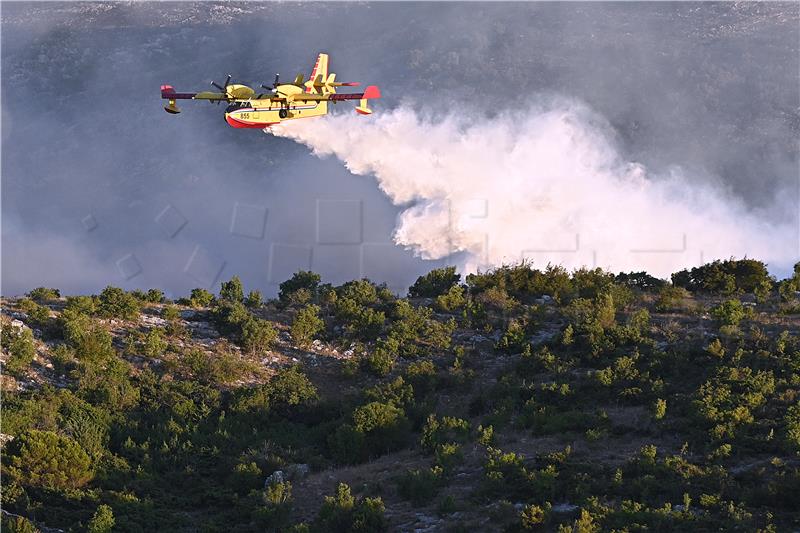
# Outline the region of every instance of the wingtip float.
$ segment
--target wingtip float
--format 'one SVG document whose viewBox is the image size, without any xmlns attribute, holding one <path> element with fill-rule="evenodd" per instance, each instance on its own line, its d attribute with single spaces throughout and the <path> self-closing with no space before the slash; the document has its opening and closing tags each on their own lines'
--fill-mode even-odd
<svg viewBox="0 0 800 533">
<path fill-rule="evenodd" d="M 328 55 L 320 53 L 309 78 L 306 82 L 301 73 L 290 83 L 281 83 L 277 73 L 272 86 L 260 85 L 266 92 L 256 94 L 255 90 L 245 85 L 231 83 L 230 74 L 223 85 L 211 82 L 220 92 L 206 91 L 195 93 L 179 93 L 170 85 L 161 85 L 161 97 L 169 102 L 163 107 L 169 114 L 179 114 L 180 110 L 177 105 L 177 100 L 206 100 L 212 103 L 226 102 L 225 119 L 230 126 L 237 128 L 266 128 L 285 121 L 327 115 L 329 101 L 334 103 L 347 100 L 359 100 L 355 110 L 360 115 L 369 115 L 373 112 L 368 106 L 368 100 L 382 97 L 379 88 L 374 85 L 367 86 L 362 93 L 337 93 L 336 87 L 352 87 L 359 86 L 359 82 L 337 82 L 334 73 L 328 73 Z"/>
</svg>

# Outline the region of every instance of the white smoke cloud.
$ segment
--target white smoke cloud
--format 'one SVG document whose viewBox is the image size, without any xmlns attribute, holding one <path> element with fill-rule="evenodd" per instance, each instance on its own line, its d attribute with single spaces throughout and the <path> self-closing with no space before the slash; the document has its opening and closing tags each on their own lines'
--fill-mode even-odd
<svg viewBox="0 0 800 533">
<path fill-rule="evenodd" d="M 468 272 L 528 258 L 541 267 L 549 262 L 569 267 L 598 266 L 615 271 L 644 270 L 660 276 L 714 259 L 746 256 L 761 259 L 782 270 L 797 256 L 796 238 L 791 225 L 766 221 L 748 212 L 743 205 L 720 190 L 694 180 L 676 168 L 667 175 L 653 175 L 639 163 L 626 161 L 613 141 L 614 134 L 607 122 L 580 103 L 559 99 L 538 106 L 481 119 L 454 113 L 444 117 L 424 117 L 407 106 L 366 118 L 353 115 L 335 115 L 315 120 L 290 122 L 272 128 L 271 133 L 308 145 L 317 156 L 334 155 L 354 174 L 374 175 L 382 191 L 396 204 L 405 207 L 398 217 L 393 240 L 427 259 L 439 259 L 461 251 L 469 258 L 461 267 Z"/>
</svg>

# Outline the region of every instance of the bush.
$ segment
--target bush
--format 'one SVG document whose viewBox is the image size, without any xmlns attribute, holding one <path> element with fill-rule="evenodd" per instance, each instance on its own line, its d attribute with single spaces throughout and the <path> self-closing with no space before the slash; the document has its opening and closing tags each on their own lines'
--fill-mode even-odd
<svg viewBox="0 0 800 533">
<path fill-rule="evenodd" d="M 1 524 L 0 529 L 8 533 L 40 533 L 40 531 L 31 521 L 24 517 L 3 513 L 0 523 Z"/>
<path fill-rule="evenodd" d="M 368 369 L 377 376 L 385 376 L 389 374 L 394 367 L 396 356 L 393 352 L 390 347 L 387 347 L 385 342 L 383 343 L 379 343 L 373 352 L 369 353 L 365 358 L 365 362 Z"/>
<path fill-rule="evenodd" d="M 307 346 L 311 343 L 315 336 L 322 332 L 325 326 L 324 322 L 319 316 L 320 308 L 315 305 L 308 305 L 297 313 L 292 323 L 290 330 L 293 341 L 303 347 Z"/>
<path fill-rule="evenodd" d="M 18 375 L 29 367 L 35 355 L 35 349 L 34 340 L 32 332 L 29 328 L 19 328 L 7 326 L 3 326 L 0 332 L 0 338 L 3 350 L 8 353 L 8 357 L 4 365 L 4 369 L 7 373 Z"/>
<path fill-rule="evenodd" d="M 145 355 L 152 358 L 157 358 L 163 355 L 168 346 L 166 341 L 164 339 L 164 330 L 161 328 L 152 328 L 145 336 L 142 348 Z"/>
<path fill-rule="evenodd" d="M 40 305 L 29 299 L 23 299 L 18 303 L 22 309 L 28 316 L 32 323 L 41 327 L 46 325 L 50 317 L 50 310 L 45 306 Z"/>
<path fill-rule="evenodd" d="M 527 339 L 526 329 L 523 323 L 513 318 L 509 323 L 507 328 L 503 335 L 495 345 L 496 349 L 508 354 L 521 353 L 527 349 L 530 350 L 530 344 Z"/>
<path fill-rule="evenodd" d="M 421 444 L 428 452 L 433 453 L 441 445 L 447 443 L 462 443 L 466 442 L 469 436 L 469 423 L 465 420 L 453 417 L 444 416 L 439 420 L 434 413 L 428 416 L 425 426 L 422 431 Z"/>
<path fill-rule="evenodd" d="M 195 308 L 200 308 L 209 307 L 214 301 L 214 295 L 208 291 L 202 288 L 196 288 L 192 290 L 190 296 L 190 305 Z"/>
<path fill-rule="evenodd" d="M 271 407 L 286 410 L 290 407 L 311 403 L 318 398 L 317 389 L 299 367 L 295 366 L 280 371 L 272 378 L 268 384 L 269 391 L 268 396 Z"/>
<path fill-rule="evenodd" d="M 463 287 L 459 285 L 453 285 L 445 294 L 441 295 L 436 298 L 436 308 L 441 311 L 446 312 L 453 312 L 465 306 L 467 302 L 465 296 L 465 292 Z"/>
<path fill-rule="evenodd" d="M 630 273 L 620 273 L 615 276 L 615 282 L 632 287 L 648 292 L 653 292 L 667 286 L 667 281 L 654 277 L 644 272 L 632 272 Z"/>
<path fill-rule="evenodd" d="M 386 531 L 387 526 L 384 514 L 385 510 L 382 500 L 378 498 L 368 498 L 356 500 L 351 493 L 350 487 L 344 483 L 340 483 L 337 488 L 336 496 L 326 496 L 315 522 L 318 530 L 333 533 L 377 533 Z"/>
<path fill-rule="evenodd" d="M 420 506 L 429 504 L 435 497 L 442 483 L 443 472 L 440 467 L 434 467 L 429 469 L 422 469 L 408 470 L 397 479 L 397 490 L 399 495 L 403 498 L 410 501 L 414 506 Z"/>
<path fill-rule="evenodd" d="M 96 296 L 77 296 L 71 297 L 67 297 L 67 303 L 65 309 L 75 314 L 82 314 L 88 316 L 95 314 L 97 312 L 97 308 L 99 304 L 99 298 Z"/>
<path fill-rule="evenodd" d="M 248 293 L 247 297 L 244 302 L 247 307 L 251 309 L 256 309 L 262 306 L 262 296 L 260 291 L 256 290 L 253 290 Z"/>
<path fill-rule="evenodd" d="M 152 303 L 161 303 L 165 301 L 165 297 L 163 292 L 159 289 L 152 288 L 147 291 L 145 298 L 146 301 Z"/>
<path fill-rule="evenodd" d="M 690 296 L 689 292 L 683 287 L 672 285 L 668 285 L 661 288 L 658 293 L 658 297 L 656 301 L 655 307 L 658 312 L 664 312 L 675 311 L 683 309 L 685 300 Z"/>
<path fill-rule="evenodd" d="M 34 300 L 39 301 L 43 301 L 52 300 L 60 298 L 60 292 L 58 289 L 52 288 L 39 287 L 34 289 L 28 293 L 28 297 Z"/>
<path fill-rule="evenodd" d="M 405 444 L 409 437 L 410 425 L 403 410 L 390 403 L 385 403 L 374 401 L 355 409 L 353 413 L 353 426 L 356 431 L 364 435 L 365 449 L 366 453 L 371 456 L 379 455 L 400 447 Z"/>
<path fill-rule="evenodd" d="M 286 529 L 290 521 L 292 494 L 292 486 L 290 482 L 287 481 L 283 482 L 274 482 L 267 486 L 263 494 L 263 499 L 264 507 L 258 511 L 258 515 L 265 527 L 272 531 L 282 531 Z"/>
<path fill-rule="evenodd" d="M 140 303 L 134 296 L 116 287 L 108 286 L 103 290 L 99 296 L 99 301 L 98 312 L 101 316 L 109 318 L 117 318 L 121 319 L 132 320 L 138 317 L 140 310 Z"/>
<path fill-rule="evenodd" d="M 220 295 L 220 299 L 235 302 L 243 302 L 244 298 L 243 286 L 239 276 L 234 276 L 228 282 L 224 282 L 221 284 Z"/>
<path fill-rule="evenodd" d="M 268 350 L 277 338 L 278 332 L 269 321 L 255 318 L 251 318 L 245 322 L 242 328 L 242 344 L 244 349 L 252 355 Z"/>
<path fill-rule="evenodd" d="M 458 284 L 460 280 L 460 275 L 456 273 L 456 266 L 450 266 L 433 270 L 427 274 L 419 277 L 416 281 L 409 289 L 409 297 L 416 298 L 420 297 L 433 298 L 446 294 L 450 289 Z"/>
<path fill-rule="evenodd" d="M 279 289 L 279 299 L 284 302 L 288 302 L 292 294 L 299 290 L 304 289 L 308 292 L 311 297 L 316 296 L 318 286 L 321 280 L 320 275 L 310 271 L 298 271 L 288 280 L 280 284 Z"/>
<path fill-rule="evenodd" d="M 10 478 L 26 486 L 56 490 L 76 489 L 85 486 L 93 477 L 90 458 L 77 442 L 70 438 L 48 431 L 29 430 L 11 441 L 7 446 L 4 460 L 3 469 Z"/>
<path fill-rule="evenodd" d="M 711 309 L 711 314 L 723 325 L 737 327 L 743 319 L 750 317 L 752 311 L 744 306 L 738 299 L 730 299 Z"/>
<path fill-rule="evenodd" d="M 213 310 L 212 317 L 216 326 L 220 333 L 231 337 L 237 341 L 241 341 L 242 332 L 244 325 L 253 318 L 244 305 L 240 302 L 235 302 L 228 300 L 220 300 Z"/>
<path fill-rule="evenodd" d="M 689 270 L 683 270 L 672 275 L 672 281 L 674 285 L 683 287 L 693 292 L 703 292 L 712 294 L 731 295 L 737 292 L 752 293 L 762 296 L 771 289 L 773 282 L 764 263 L 760 261 L 749 259 L 736 260 L 731 259 L 723 261 L 718 260 Z"/>
<path fill-rule="evenodd" d="M 115 520 L 111 506 L 105 505 L 100 505 L 90 521 L 88 527 L 88 533 L 108 533 L 112 531 L 115 525 Z"/>
</svg>

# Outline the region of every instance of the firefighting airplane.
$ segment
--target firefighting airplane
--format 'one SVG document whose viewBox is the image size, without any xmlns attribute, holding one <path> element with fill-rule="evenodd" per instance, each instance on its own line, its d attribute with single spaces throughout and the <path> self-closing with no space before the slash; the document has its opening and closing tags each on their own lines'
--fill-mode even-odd
<svg viewBox="0 0 800 533">
<path fill-rule="evenodd" d="M 335 88 L 343 86 L 359 86 L 358 82 L 336 82 L 334 73 L 328 74 L 328 54 L 321 53 L 318 57 L 309 79 L 305 82 L 302 74 L 298 75 L 293 82 L 280 84 L 277 73 L 272 87 L 267 87 L 262 83 L 261 87 L 269 92 L 258 94 L 251 88 L 245 85 L 231 84 L 231 78 L 229 74 L 223 86 L 211 81 L 211 84 L 222 92 L 177 93 L 170 85 L 161 85 L 161 97 L 169 102 L 164 108 L 169 113 L 174 114 L 181 113 L 176 104 L 176 100 L 207 100 L 218 104 L 223 101 L 229 104 L 225 111 L 225 121 L 234 128 L 267 128 L 283 121 L 327 115 L 328 103 L 349 100 L 361 100 L 355 110 L 359 114 L 368 115 L 373 112 L 367 107 L 368 99 L 381 98 L 379 88 L 373 85 L 366 87 L 363 93 L 337 94 Z"/>
</svg>

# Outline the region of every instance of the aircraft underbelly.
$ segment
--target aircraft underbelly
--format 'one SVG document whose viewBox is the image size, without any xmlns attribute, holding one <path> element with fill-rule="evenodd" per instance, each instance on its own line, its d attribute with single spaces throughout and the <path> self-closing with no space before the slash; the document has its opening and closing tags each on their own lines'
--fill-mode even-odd
<svg viewBox="0 0 800 533">
<path fill-rule="evenodd" d="M 286 109 L 287 115 L 282 119 L 280 115 L 282 107 L 275 107 L 261 108 L 255 107 L 238 109 L 225 114 L 226 121 L 230 126 L 238 128 L 264 128 L 282 122 L 280 121 L 324 115 L 327 110 L 324 106 L 319 106 L 316 102 L 312 104 L 293 105 Z"/>
</svg>

